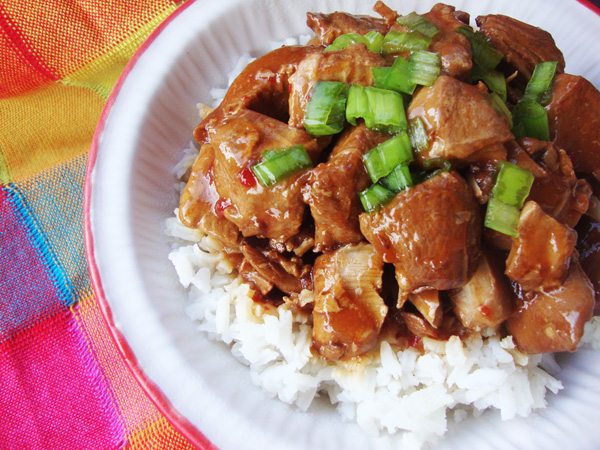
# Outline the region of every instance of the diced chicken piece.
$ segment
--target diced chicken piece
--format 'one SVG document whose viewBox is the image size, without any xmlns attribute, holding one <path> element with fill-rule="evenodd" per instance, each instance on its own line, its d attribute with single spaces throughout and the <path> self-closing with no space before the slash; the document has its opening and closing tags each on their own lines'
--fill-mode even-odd
<svg viewBox="0 0 600 450">
<path fill-rule="evenodd" d="M 416 293 L 410 294 L 408 299 L 417 309 L 432 327 L 438 328 L 442 321 L 443 315 L 443 309 L 441 306 L 439 295 L 439 291 L 435 290 L 426 290 Z"/>
<path fill-rule="evenodd" d="M 518 237 L 514 238 L 511 250 L 507 260 L 505 273 L 511 279 L 520 284 L 523 289 L 527 291 L 556 288 L 562 284 L 567 274 L 577 238 L 576 232 L 544 212 L 535 201 L 527 201 L 521 211 L 518 226 Z"/>
<path fill-rule="evenodd" d="M 600 91 L 584 78 L 579 76 L 567 74 L 561 74 L 556 77 L 554 85 L 552 99 L 547 107 L 550 130 L 556 146 L 565 150 L 569 156 L 576 171 L 591 174 L 600 181 L 600 113 Z"/>
<path fill-rule="evenodd" d="M 290 86 L 289 109 L 289 125 L 293 127 L 302 127 L 304 122 L 304 113 L 312 88 L 317 81 L 333 81 L 372 86 L 374 82 L 371 67 L 387 65 L 385 59 L 378 54 L 369 51 L 363 43 L 357 43 L 349 46 L 339 51 L 314 53 L 303 59 L 295 73 L 289 78 Z"/>
<path fill-rule="evenodd" d="M 432 86 L 423 88 L 416 93 L 407 110 L 409 119 L 420 117 L 427 131 L 430 144 L 428 149 L 419 154 L 420 159 L 442 158 L 459 163 L 481 161 L 492 159 L 503 160 L 507 157 L 503 144 L 513 139 L 507 119 L 496 111 L 489 102 L 489 97 L 486 86 L 474 86 L 444 75 L 438 77 Z"/>
<path fill-rule="evenodd" d="M 211 173 L 212 180 L 220 198 L 219 203 L 223 216 L 238 226 L 244 236 L 266 237 L 280 243 L 284 243 L 298 233 L 304 217 L 306 205 L 302 200 L 301 188 L 304 184 L 302 179 L 306 172 L 292 176 L 269 188 L 265 188 L 253 177 L 250 166 L 259 160 L 264 150 L 283 148 L 299 144 L 303 144 L 309 154 L 315 161 L 321 149 L 320 144 L 313 137 L 303 130 L 289 127 L 286 124 L 253 111 L 245 110 L 236 115 L 228 115 L 211 123 L 207 128 L 211 144 L 216 151 Z"/>
<path fill-rule="evenodd" d="M 226 248 L 236 248 L 240 241 L 239 230 L 237 226 L 216 213 L 215 206 L 219 198 L 211 176 L 211 171 L 215 155 L 214 148 L 209 144 L 204 144 L 195 162 L 185 187 L 180 198 L 179 217 L 183 224 L 191 228 L 197 228 L 220 241 Z"/>
<path fill-rule="evenodd" d="M 434 5 L 430 12 L 423 14 L 425 18 L 438 27 L 440 31 L 434 38 L 429 49 L 430 51 L 440 53 L 442 73 L 460 79 L 467 80 L 470 74 L 472 67 L 472 51 L 469 39 L 464 35 L 455 32 L 456 29 L 462 26 L 468 25 L 469 18 L 468 14 L 460 11 L 456 11 L 455 7 L 440 3 Z"/>
<path fill-rule="evenodd" d="M 457 172 L 451 171 L 437 175 L 422 183 L 399 193 L 392 201 L 377 211 L 370 213 L 363 213 L 359 216 L 361 231 L 368 241 L 372 243 L 385 262 L 394 263 L 399 289 L 398 304 L 400 308 L 409 294 L 430 289 L 445 290 L 460 287 L 467 283 L 477 266 L 481 228 L 479 207 L 468 184 Z"/>
<path fill-rule="evenodd" d="M 363 123 L 355 127 L 346 129 L 333 149 L 328 161 L 320 164 L 310 172 L 310 176 L 303 192 L 305 200 L 310 206 L 311 211 L 315 224 L 315 251 L 331 250 L 335 247 L 364 240 L 360 230 L 358 218 L 363 209 L 358 196 L 359 192 L 369 186 L 371 182 L 363 163 L 362 156 L 371 149 L 390 137 L 367 129 Z"/>
<path fill-rule="evenodd" d="M 318 46 L 283 46 L 264 55 L 249 63 L 239 75 L 233 81 L 220 105 L 207 116 L 194 130 L 194 136 L 199 143 L 206 143 L 208 137 L 206 129 L 207 125 L 215 120 L 220 120 L 224 114 L 234 114 L 244 109 L 249 109 L 269 116 L 284 122 L 288 121 L 288 109 L 289 89 L 288 78 L 296 69 L 299 62 L 306 56 L 312 53 L 321 52 L 322 48 Z"/>
<path fill-rule="evenodd" d="M 531 354 L 567 351 L 575 351 L 583 334 L 585 323 L 590 320 L 594 306 L 594 293 L 590 282 L 578 264 L 574 262 L 563 285 L 552 291 L 536 292 L 530 292 L 522 294 L 521 303 L 516 312 L 507 322 L 507 328 L 521 351 Z"/>
<path fill-rule="evenodd" d="M 383 35 L 387 33 L 388 28 L 383 20 L 369 16 L 358 15 L 354 15 L 343 12 L 334 12 L 330 14 L 307 12 L 307 26 L 316 34 L 308 44 L 320 45 L 330 45 L 338 37 L 343 34 L 354 33 L 364 35 L 371 31 L 376 31 Z"/>
<path fill-rule="evenodd" d="M 504 54 L 503 64 L 507 66 L 505 70 L 508 76 L 518 70 L 517 79 L 513 82 L 523 89 L 529 80 L 537 63 L 548 61 L 558 61 L 557 73 L 562 73 L 566 65 L 562 53 L 556 46 L 551 34 L 539 28 L 504 15 L 486 15 L 475 18 L 481 32 L 489 39 L 492 46 Z"/>
<path fill-rule="evenodd" d="M 476 271 L 468 282 L 463 287 L 450 291 L 450 296 L 455 314 L 467 329 L 480 330 L 490 327 L 497 327 L 510 316 L 513 306 L 513 293 L 510 287 L 509 281 L 504 275 L 504 268 L 499 264 L 501 260 L 498 255 L 488 250 L 483 253 Z"/>
<path fill-rule="evenodd" d="M 354 245 L 347 245 L 331 252 L 322 253 L 316 260 L 313 271 L 314 283 L 313 340 L 320 354 L 330 360 L 347 359 L 362 355 L 372 348 L 376 343 L 387 312 L 387 307 L 379 294 L 382 284 L 383 262 L 371 244 L 362 243 Z"/>
<path fill-rule="evenodd" d="M 528 199 L 533 200 L 540 205 L 543 210 L 571 228 L 575 227 L 582 215 L 588 209 L 589 199 L 592 193 L 592 189 L 586 180 L 577 178 L 570 159 L 564 150 L 556 148 L 552 143 L 526 138 L 521 141 L 524 149 L 530 154 L 534 156 L 539 163 L 539 168 L 543 170 L 546 176 L 538 176 L 534 173 L 535 178 Z"/>
<path fill-rule="evenodd" d="M 312 289 L 311 272 L 310 266 L 304 264 L 300 258 L 293 256 L 289 258 L 272 250 L 261 249 L 252 245 L 247 242 L 243 242 L 240 246 L 240 250 L 244 256 L 246 260 L 261 277 L 269 282 L 269 284 L 276 286 L 283 292 L 290 295 L 295 293 L 298 294 L 304 289 Z M 266 295 L 265 288 L 258 287 L 261 293 Z"/>
</svg>

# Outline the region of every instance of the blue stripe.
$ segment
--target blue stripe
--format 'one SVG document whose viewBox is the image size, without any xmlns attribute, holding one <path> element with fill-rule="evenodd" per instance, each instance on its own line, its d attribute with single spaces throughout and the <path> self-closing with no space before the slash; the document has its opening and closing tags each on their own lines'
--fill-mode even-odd
<svg viewBox="0 0 600 450">
<path fill-rule="evenodd" d="M 60 265 L 56 256 L 49 245 L 48 241 L 27 205 L 26 200 L 14 184 L 13 186 L 3 186 L 1 189 L 8 194 L 8 198 L 23 221 L 32 240 L 42 256 L 51 278 L 58 290 L 62 301 L 68 307 L 75 303 L 76 298 L 71 284 L 66 276 L 64 271 Z"/>
</svg>

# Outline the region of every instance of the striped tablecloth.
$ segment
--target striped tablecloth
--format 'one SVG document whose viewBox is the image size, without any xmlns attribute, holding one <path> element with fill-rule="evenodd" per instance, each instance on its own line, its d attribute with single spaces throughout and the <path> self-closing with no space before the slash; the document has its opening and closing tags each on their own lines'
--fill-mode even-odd
<svg viewBox="0 0 600 450">
<path fill-rule="evenodd" d="M 0 449 L 182 449 L 193 447 L 162 415 L 142 390 L 128 369 L 109 333 L 91 285 L 85 254 L 83 231 L 83 189 L 88 152 L 96 125 L 109 94 L 125 65 L 146 36 L 181 3 L 168 0 L 0 0 Z"/>
</svg>

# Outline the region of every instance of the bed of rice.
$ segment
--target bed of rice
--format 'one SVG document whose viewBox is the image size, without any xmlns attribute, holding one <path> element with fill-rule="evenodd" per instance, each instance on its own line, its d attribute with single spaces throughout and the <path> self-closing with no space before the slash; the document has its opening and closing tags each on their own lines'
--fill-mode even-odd
<svg viewBox="0 0 600 450">
<path fill-rule="evenodd" d="M 550 374 L 560 370 L 551 355 L 526 355 L 517 350 L 511 337 L 474 336 L 463 342 L 457 336 L 443 342 L 424 338 L 424 353 L 412 348 L 399 350 L 382 341 L 368 356 L 353 362 L 331 362 L 319 358 L 312 349 L 312 333 L 309 317 L 293 312 L 287 304 L 269 308 L 252 300 L 252 288 L 237 275 L 229 261 L 220 254 L 221 245 L 215 240 L 185 226 L 179 221 L 176 210 L 174 216 L 166 221 L 165 231 L 172 240 L 172 251 L 169 256 L 189 297 L 186 313 L 208 337 L 228 343 L 234 356 L 249 367 L 253 382 L 268 393 L 305 411 L 317 396 L 327 396 L 345 420 L 354 421 L 369 434 L 404 433 L 405 448 L 421 448 L 424 443 L 435 441 L 447 430 L 449 422 L 462 420 L 472 413 L 476 415 L 489 408 L 498 408 L 502 420 L 527 416 L 535 409 L 545 407 L 547 392 L 557 393 L 562 387 L 562 383 Z M 595 317 L 587 326 L 582 345 L 600 349 L 600 317 Z M 173 173 L 179 180 L 197 157 L 198 149 L 191 142 Z M 230 77 L 230 81 L 252 58 L 245 54 Z M 224 89 L 214 89 L 215 106 L 224 93 Z M 184 183 L 178 182 L 176 188 L 181 191 Z"/>
</svg>

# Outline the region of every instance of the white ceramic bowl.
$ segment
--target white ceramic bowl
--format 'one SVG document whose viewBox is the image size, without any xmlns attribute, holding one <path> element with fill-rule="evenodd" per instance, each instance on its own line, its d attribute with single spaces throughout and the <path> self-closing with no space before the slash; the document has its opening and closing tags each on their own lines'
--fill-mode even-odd
<svg viewBox="0 0 600 450">
<path fill-rule="evenodd" d="M 217 2 L 200 0 L 186 3 L 156 31 L 135 56 L 118 83 L 101 118 L 90 155 L 86 195 L 86 240 L 94 286 L 116 340 L 136 376 L 161 410 L 181 432 L 200 447 L 208 448 L 211 442 L 221 449 L 311 449 L 398 448 L 394 437 L 370 438 L 354 424 L 344 423 L 330 406 L 320 403 L 305 413 L 271 398 L 251 383 L 249 371 L 232 357 L 228 349 L 199 333 L 184 313 L 185 297 L 168 257 L 169 244 L 162 227 L 177 203 L 171 170 L 192 138 L 192 131 L 198 120 L 195 103 L 210 100 L 209 89 L 226 83 L 226 76 L 243 52 L 259 52 L 268 47 L 268 43 L 309 32 L 305 24 L 305 12 L 342 10 L 369 14 L 373 2 L 361 0 L 221 0 Z M 557 395 L 549 397 L 550 407 L 523 420 L 501 422 L 493 412 L 452 427 L 439 448 L 516 449 L 591 449 L 600 446 L 600 352 L 585 351 L 559 358 L 566 366 L 559 376 L 566 388 Z M 504 13 L 549 30 L 566 56 L 567 72 L 584 75 L 600 88 L 600 17 L 576 0 L 458 0 L 452 4 L 476 16 L 488 13 Z M 388 1 L 399 12 L 428 11 L 435 1 L 416 0 Z"/>
</svg>

